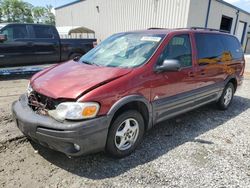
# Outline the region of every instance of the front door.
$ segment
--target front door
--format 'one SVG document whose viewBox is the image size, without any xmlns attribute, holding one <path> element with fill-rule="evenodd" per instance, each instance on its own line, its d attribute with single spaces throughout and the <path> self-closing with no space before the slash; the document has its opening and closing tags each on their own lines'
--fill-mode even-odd
<svg viewBox="0 0 250 188">
<path fill-rule="evenodd" d="M 173 36 L 165 47 L 157 62 L 158 65 L 162 64 L 163 61 L 169 59 L 175 59 L 180 61 L 181 67 L 181 71 L 171 72 L 165 72 L 155 73 L 155 78 L 152 85 L 151 100 L 153 104 L 153 108 L 155 120 L 153 121 L 157 122 L 161 121 L 176 113 L 176 111 L 183 109 L 183 105 L 185 104 L 187 105 L 192 103 L 191 97 L 192 96 L 188 97 L 191 91 L 197 88 L 197 84 L 194 79 L 195 78 L 195 74 L 192 61 L 192 50 L 191 39 L 190 35 L 187 33 Z"/>
</svg>

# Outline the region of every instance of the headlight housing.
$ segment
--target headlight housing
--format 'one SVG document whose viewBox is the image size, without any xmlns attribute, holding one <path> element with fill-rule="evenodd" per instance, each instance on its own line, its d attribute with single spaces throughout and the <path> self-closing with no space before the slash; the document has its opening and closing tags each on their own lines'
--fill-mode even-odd
<svg viewBox="0 0 250 188">
<path fill-rule="evenodd" d="M 33 90 L 33 89 L 30 84 L 30 81 L 27 87 L 26 91 L 28 95 L 29 96 Z"/>
<path fill-rule="evenodd" d="M 80 120 L 85 119 L 97 117 L 96 116 L 99 111 L 99 107 L 100 108 L 99 104 L 95 102 L 82 102 L 84 103 L 78 102 L 63 102 L 58 105 L 55 110 L 52 110 L 48 111 L 48 114 L 55 119 L 59 121 L 62 121 L 66 119 L 69 120 Z"/>
</svg>

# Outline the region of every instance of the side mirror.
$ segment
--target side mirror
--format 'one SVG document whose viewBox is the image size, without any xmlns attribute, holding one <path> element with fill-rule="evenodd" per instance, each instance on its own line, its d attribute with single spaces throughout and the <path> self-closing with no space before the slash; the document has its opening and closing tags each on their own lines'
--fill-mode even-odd
<svg viewBox="0 0 250 188">
<path fill-rule="evenodd" d="M 75 56 L 73 59 L 73 61 L 78 62 L 81 57 L 82 56 Z"/>
<path fill-rule="evenodd" d="M 7 35 L 1 34 L 0 35 L 0 42 L 3 42 L 7 40 Z"/>
<path fill-rule="evenodd" d="M 156 67 L 156 71 L 158 72 L 167 71 L 172 72 L 179 71 L 181 69 L 181 65 L 179 61 L 180 60 L 172 59 L 167 59 L 169 60 L 164 60 L 162 64 L 162 65 Z"/>
</svg>

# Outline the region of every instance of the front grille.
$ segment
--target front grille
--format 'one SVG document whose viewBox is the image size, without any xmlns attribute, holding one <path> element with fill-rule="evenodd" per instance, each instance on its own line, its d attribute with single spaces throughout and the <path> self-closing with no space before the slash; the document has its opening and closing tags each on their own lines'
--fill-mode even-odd
<svg viewBox="0 0 250 188">
<path fill-rule="evenodd" d="M 37 113 L 43 115 L 48 115 L 48 110 L 54 110 L 59 103 L 59 101 L 56 101 L 56 100 L 41 94 L 37 93 L 36 91 L 32 91 L 29 95 L 28 98 L 29 106 Z"/>
</svg>

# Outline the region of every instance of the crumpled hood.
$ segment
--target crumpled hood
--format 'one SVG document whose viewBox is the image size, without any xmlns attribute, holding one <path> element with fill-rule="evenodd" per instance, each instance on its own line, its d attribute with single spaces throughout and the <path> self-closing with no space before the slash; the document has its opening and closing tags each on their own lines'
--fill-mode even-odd
<svg viewBox="0 0 250 188">
<path fill-rule="evenodd" d="M 69 62 L 61 64 L 39 74 L 34 76 L 31 81 L 31 85 L 34 90 L 39 93 L 44 95 L 55 99 L 60 98 L 66 98 L 75 99 L 84 92 L 88 91 L 97 87 L 120 77 L 124 75 L 129 73 L 132 69 L 127 69 L 108 67 L 104 67 L 75 62 L 70 60 Z"/>
</svg>

